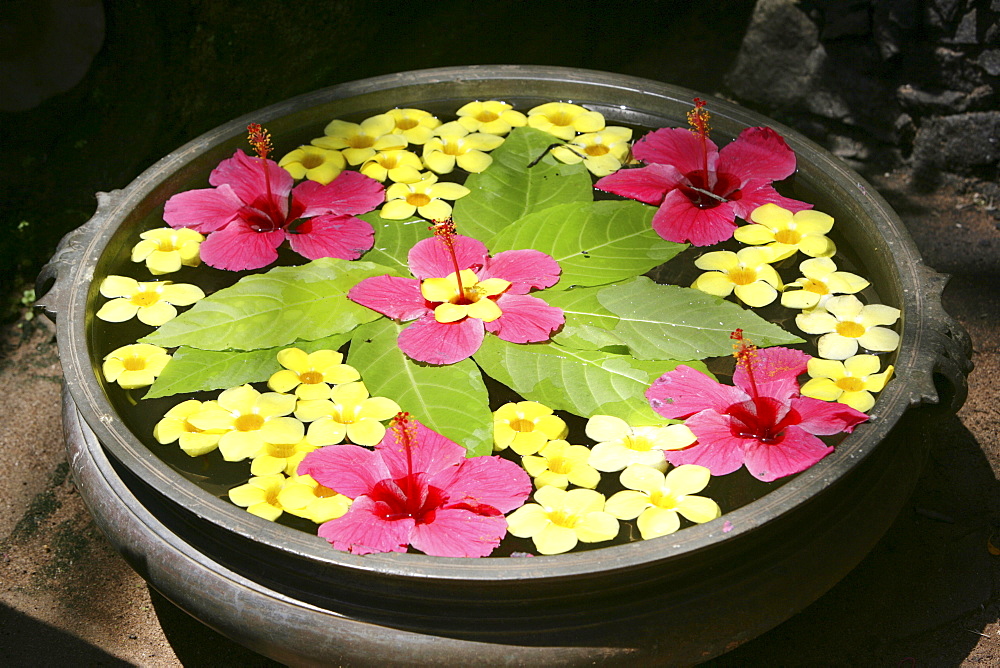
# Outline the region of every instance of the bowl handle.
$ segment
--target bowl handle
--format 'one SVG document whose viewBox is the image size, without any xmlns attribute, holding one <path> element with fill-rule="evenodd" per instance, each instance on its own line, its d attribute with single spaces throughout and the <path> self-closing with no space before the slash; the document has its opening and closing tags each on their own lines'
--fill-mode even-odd
<svg viewBox="0 0 1000 668">
<path fill-rule="evenodd" d="M 942 303 L 942 293 L 950 278 L 948 275 L 939 273 L 928 267 L 921 265 L 920 292 L 926 296 L 926 319 L 929 342 L 926 347 L 927 356 L 915 375 L 921 384 L 920 403 L 937 405 L 947 413 L 955 413 L 964 403 L 968 394 L 967 376 L 973 368 L 971 339 L 965 328 L 946 311 Z"/>
<path fill-rule="evenodd" d="M 66 234 L 60 241 L 53 256 L 42 268 L 35 282 L 36 301 L 33 309 L 55 322 L 59 312 L 65 312 L 68 299 L 73 287 L 70 277 L 83 260 L 86 247 L 88 243 L 104 225 L 106 218 L 122 197 L 123 190 L 116 190 L 109 192 L 96 192 L 98 204 L 95 213 L 87 222 Z"/>
</svg>

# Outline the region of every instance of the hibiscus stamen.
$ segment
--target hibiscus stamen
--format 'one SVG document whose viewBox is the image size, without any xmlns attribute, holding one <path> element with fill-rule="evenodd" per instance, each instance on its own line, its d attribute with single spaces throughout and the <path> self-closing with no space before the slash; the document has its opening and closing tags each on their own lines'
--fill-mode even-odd
<svg viewBox="0 0 1000 668">
<path fill-rule="evenodd" d="M 267 160 L 267 156 L 273 149 L 270 133 L 258 123 L 252 123 L 247 126 L 248 134 L 248 141 L 254 149 L 259 159 L 264 174 L 266 194 L 266 216 L 270 219 L 271 225 L 267 228 L 262 227 L 254 231 L 265 232 L 271 232 L 281 225 L 284 217 L 278 209 L 273 194 Z"/>
<path fill-rule="evenodd" d="M 695 96 L 694 100 L 695 108 L 687 113 L 687 118 L 692 130 L 699 136 L 702 150 L 702 169 L 703 183 L 707 188 L 709 184 L 708 155 L 708 150 L 707 143 L 710 129 L 709 122 L 710 114 L 703 108 L 707 105 L 705 101 Z"/>
<path fill-rule="evenodd" d="M 757 385 L 753 370 L 753 360 L 756 356 L 757 347 L 748 341 L 743 335 L 743 330 L 738 328 L 731 333 L 730 338 L 737 342 L 734 345 L 734 355 L 738 365 L 742 365 L 746 371 L 748 379 L 750 384 L 752 396 L 755 400 L 759 398 L 759 394 Z"/>
<path fill-rule="evenodd" d="M 407 474 L 402 480 L 405 486 L 404 492 L 408 499 L 413 497 L 413 490 L 412 486 L 413 478 L 412 448 L 416 439 L 416 425 L 410 421 L 410 413 L 403 411 L 399 411 L 393 418 L 390 427 L 395 435 L 397 443 L 402 447 L 406 454 L 407 466 Z"/>
<path fill-rule="evenodd" d="M 442 241 L 449 253 L 451 258 L 458 289 L 459 301 L 456 303 L 468 305 L 469 301 L 462 283 L 461 274 L 461 268 L 458 262 L 454 246 L 455 241 L 456 229 L 452 219 L 448 219 L 439 221 L 433 221 L 433 225 L 428 228 L 437 237 Z"/>
</svg>

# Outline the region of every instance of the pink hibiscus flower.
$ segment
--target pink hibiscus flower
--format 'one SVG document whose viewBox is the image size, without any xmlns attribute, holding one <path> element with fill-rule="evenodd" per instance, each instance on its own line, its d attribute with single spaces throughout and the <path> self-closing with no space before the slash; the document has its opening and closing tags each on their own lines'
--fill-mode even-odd
<svg viewBox="0 0 1000 668">
<path fill-rule="evenodd" d="M 563 311 L 527 294 L 530 290 L 550 287 L 559 280 L 560 269 L 557 262 L 547 254 L 534 250 L 510 250 L 490 257 L 484 244 L 475 239 L 455 234 L 453 223 L 447 221 L 433 226 L 436 237 L 418 241 L 408 253 L 409 267 L 415 279 L 378 275 L 361 281 L 349 291 L 348 298 L 398 321 L 417 320 L 401 332 L 398 338 L 399 348 L 412 359 L 436 365 L 451 364 L 471 357 L 480 347 L 487 331 L 507 341 L 521 343 L 546 341 L 564 322 Z"/>
<path fill-rule="evenodd" d="M 211 188 L 186 191 L 173 196 L 165 204 L 164 219 L 172 228 L 188 227 L 208 236 L 200 248 L 201 259 L 210 266 L 230 270 L 258 269 L 276 261 L 278 248 L 287 238 L 292 249 L 310 260 L 328 256 L 352 261 L 373 246 L 374 232 L 371 226 L 353 215 L 370 211 L 384 202 L 383 185 L 357 172 L 345 171 L 326 186 L 307 180 L 292 189 L 293 179 L 288 172 L 266 157 L 271 148 L 269 134 L 253 123 L 248 129 L 258 157 L 254 159 L 238 149 L 231 159 L 223 160 L 210 175 Z"/>
<path fill-rule="evenodd" d="M 783 197 L 772 186 L 773 181 L 786 178 L 795 171 L 795 155 L 779 134 L 770 128 L 758 127 L 745 129 L 735 141 L 720 150 L 708 137 L 708 113 L 703 109 L 705 102 L 695 97 L 696 108 L 687 115 L 693 131 L 681 128 L 664 128 L 649 133 L 633 146 L 633 155 L 648 166 L 622 170 L 601 179 L 595 184 L 595 188 L 660 207 L 652 220 L 652 228 L 666 240 L 679 243 L 688 241 L 697 246 L 711 245 L 730 238 L 736 226 L 735 217 L 747 219 L 754 209 L 766 203 L 774 203 L 792 212 L 812 208 L 811 204 Z"/>
<path fill-rule="evenodd" d="M 299 474 L 309 474 L 321 484 L 354 499 L 346 515 L 322 524 L 317 532 L 336 548 L 358 554 L 377 552 L 405 552 L 410 545 L 430 556 L 479 557 L 490 555 L 507 532 L 505 514 L 523 505 L 532 489 L 530 478 L 517 464 L 496 456 L 467 458 L 464 448 L 401 412 L 374 451 L 357 445 L 333 445 L 316 450 L 306 456 L 298 469 Z"/>
<path fill-rule="evenodd" d="M 843 404 L 826 402 L 799 395 L 797 376 L 804 372 L 810 355 L 789 348 L 756 349 L 743 345 L 739 351 L 733 386 L 723 385 L 684 364 L 658 378 L 645 394 L 655 412 L 667 418 L 683 419 L 698 439 L 694 445 L 684 449 L 666 452 L 666 459 L 673 465 L 696 464 L 708 467 L 713 475 L 726 475 L 745 465 L 754 477 L 766 482 L 803 471 L 834 450 L 817 437 L 850 431 L 869 416 Z"/>
</svg>

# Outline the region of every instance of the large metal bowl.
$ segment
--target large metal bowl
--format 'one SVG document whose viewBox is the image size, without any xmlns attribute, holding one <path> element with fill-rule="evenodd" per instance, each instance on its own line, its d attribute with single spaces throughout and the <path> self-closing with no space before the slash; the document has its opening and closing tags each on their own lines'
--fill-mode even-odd
<svg viewBox="0 0 1000 668">
<path fill-rule="evenodd" d="M 610 122 L 649 127 L 681 125 L 695 92 L 665 84 L 607 73 L 550 67 L 480 66 L 427 70 L 373 78 L 320 90 L 255 112 L 207 133 L 157 162 L 123 190 L 101 195 L 94 219 L 67 236 L 39 280 L 42 309 L 58 318 L 58 337 L 66 384 L 66 430 L 75 478 L 98 524 L 151 585 L 195 617 L 260 653 L 290 664 L 462 664 L 567 665 L 599 663 L 692 664 L 720 654 L 784 621 L 821 595 L 860 561 L 890 524 L 911 490 L 927 454 L 904 435 L 923 405 L 944 402 L 948 411 L 962 404 L 968 366 L 968 337 L 940 306 L 944 278 L 926 268 L 895 212 L 854 171 L 795 131 L 723 100 L 711 100 L 714 137 L 735 137 L 744 127 L 770 125 L 783 135 L 798 157 L 794 194 L 836 217 L 839 239 L 884 302 L 902 310 L 895 378 L 880 395 L 870 418 L 818 464 L 718 522 L 688 528 L 668 537 L 551 557 L 466 560 L 403 554 L 357 556 L 335 551 L 321 538 L 259 519 L 213 495 L 184 476 L 138 439 L 117 415 L 100 376 L 94 338 L 99 280 L 126 255 L 141 229 L 162 225 L 162 205 L 173 193 L 203 185 L 208 171 L 243 144 L 247 122 L 261 122 L 276 136 L 306 142 L 335 117 L 361 117 L 397 106 L 449 111 L 472 99 L 505 99 L 523 109 L 548 100 L 574 101 L 603 112 Z"/>
</svg>

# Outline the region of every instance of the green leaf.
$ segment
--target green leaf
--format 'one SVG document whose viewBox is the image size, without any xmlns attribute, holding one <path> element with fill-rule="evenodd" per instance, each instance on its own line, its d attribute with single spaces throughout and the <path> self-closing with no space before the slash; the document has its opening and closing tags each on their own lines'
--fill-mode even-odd
<svg viewBox="0 0 1000 668">
<path fill-rule="evenodd" d="M 727 355 L 732 352 L 731 332 L 740 327 L 747 338 L 760 347 L 798 343 L 803 340 L 734 303 L 693 289 L 655 283 L 646 277 L 639 277 L 633 281 L 600 289 L 597 293 L 598 304 L 619 319 L 613 331 L 637 358 L 644 359 L 698 359 Z"/>
<path fill-rule="evenodd" d="M 626 346 L 634 357 L 647 360 L 674 359 L 699 359 L 727 355 L 732 352 L 731 332 L 740 327 L 749 339 L 761 347 L 799 343 L 801 339 L 734 303 L 693 289 L 655 283 L 645 276 L 616 285 L 574 289 L 560 292 L 551 290 L 533 293 L 551 305 L 563 309 L 566 319 L 565 327 L 552 337 L 553 342 L 574 348 L 596 350 L 618 345 Z"/>
<path fill-rule="evenodd" d="M 600 414 L 616 416 L 635 426 L 663 424 L 665 420 L 653 412 L 644 396 L 645 391 L 656 378 L 680 364 L 685 364 L 707 373 L 703 362 L 653 361 L 637 360 L 629 356 L 600 351 L 575 350 L 550 343 L 524 345 L 511 343 L 488 335 L 474 358 L 486 374 L 506 385 L 525 398 L 584 417 Z"/>
<path fill-rule="evenodd" d="M 375 232 L 374 247 L 363 256 L 365 261 L 377 263 L 393 269 L 400 275 L 409 277 L 408 252 L 415 243 L 433 235 L 428 229 L 429 222 L 419 217 L 413 217 L 403 220 L 388 220 L 380 217 L 377 210 L 357 217 L 371 224 Z"/>
<path fill-rule="evenodd" d="M 390 319 L 382 319 L 356 328 L 351 342 L 348 363 L 357 368 L 371 394 L 391 398 L 420 422 L 466 448 L 470 457 L 492 453 L 492 413 L 489 406 L 489 396 L 478 367 L 469 359 L 448 366 L 432 366 L 415 362 L 402 353 L 397 344 L 397 336 L 404 326 Z"/>
<path fill-rule="evenodd" d="M 614 330 L 619 321 L 618 317 L 603 307 L 598 300 L 597 295 L 605 286 L 597 287 L 580 287 L 567 290 L 548 290 L 531 293 L 552 306 L 562 309 L 565 317 L 565 325 L 550 338 L 553 343 L 572 348 L 588 350 L 599 350 L 607 347 L 624 345 L 620 337 Z"/>
<path fill-rule="evenodd" d="M 513 130 L 502 145 L 492 152 L 493 163 L 482 173 L 469 175 L 464 184 L 472 192 L 468 195 L 455 201 L 452 216 L 459 234 L 473 237 L 485 242 L 498 232 L 529 213 L 571 201 L 590 201 L 594 198 L 591 177 L 583 164 L 565 165 L 548 154 L 534 167 L 528 168 L 529 164 L 538 157 L 551 145 L 561 141 L 551 135 L 532 128 L 522 127 Z"/>
<path fill-rule="evenodd" d="M 392 268 L 369 262 L 322 258 L 297 267 L 277 267 L 265 273 L 248 276 L 200 301 L 191 309 L 163 325 L 140 341 L 164 347 L 187 346 L 204 350 L 239 350 L 246 351 L 285 345 L 298 340 L 312 340 L 350 331 L 358 325 L 381 317 L 379 313 L 346 299 L 347 291 L 361 280 L 373 276 L 397 273 Z"/>
<path fill-rule="evenodd" d="M 208 351 L 182 346 L 173 354 L 171 359 L 143 399 L 152 399 L 182 393 L 235 387 L 248 383 L 265 381 L 281 368 L 275 357 L 279 351 L 290 346 L 282 346 L 246 352 L 218 351 Z M 350 334 L 339 334 L 314 341 L 298 341 L 291 345 L 308 352 L 324 349 L 336 350 L 350 338 Z"/>
<path fill-rule="evenodd" d="M 486 243 L 494 255 L 503 250 L 533 248 L 550 255 L 559 263 L 562 271 L 560 281 L 554 288 L 560 290 L 576 286 L 604 285 L 639 275 L 669 260 L 687 247 L 664 240 L 650 227 L 655 208 L 635 201 L 606 201 L 574 202 L 556 206 L 525 216 Z"/>
</svg>

